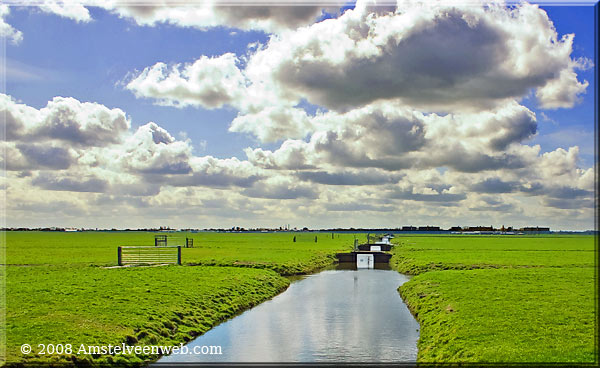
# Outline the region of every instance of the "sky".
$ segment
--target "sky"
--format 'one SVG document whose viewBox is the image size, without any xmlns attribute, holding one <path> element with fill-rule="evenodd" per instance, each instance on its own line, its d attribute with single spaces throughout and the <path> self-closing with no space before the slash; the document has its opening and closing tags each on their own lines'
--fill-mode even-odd
<svg viewBox="0 0 600 368">
<path fill-rule="evenodd" d="M 159 226 L 182 228 L 276 227 L 288 225 L 298 228 L 436 226 L 548 226 L 555 230 L 585 230 L 594 228 L 595 181 L 594 112 L 594 3 L 562 4 L 461 1 L 313 2 L 295 6 L 193 2 L 188 5 L 167 1 L 141 7 L 130 1 L 43 1 L 23 6 L 21 2 L 0 3 L 0 35 L 3 44 L 0 104 L 2 223 L 9 227 L 40 227 L 133 228 Z"/>
</svg>

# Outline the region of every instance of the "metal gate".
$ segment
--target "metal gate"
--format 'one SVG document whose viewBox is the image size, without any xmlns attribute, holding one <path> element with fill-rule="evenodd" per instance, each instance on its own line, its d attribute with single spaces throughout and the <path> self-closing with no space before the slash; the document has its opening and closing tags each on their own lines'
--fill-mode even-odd
<svg viewBox="0 0 600 368">
<path fill-rule="evenodd" d="M 181 265 L 181 246 L 118 246 L 118 265 L 121 266 L 127 264 L 176 264 Z"/>
</svg>

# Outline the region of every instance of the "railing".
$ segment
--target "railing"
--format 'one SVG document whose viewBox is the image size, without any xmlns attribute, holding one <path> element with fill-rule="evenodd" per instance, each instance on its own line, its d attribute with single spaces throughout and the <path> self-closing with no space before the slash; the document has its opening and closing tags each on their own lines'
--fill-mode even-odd
<svg viewBox="0 0 600 368">
<path fill-rule="evenodd" d="M 118 263 L 120 267 L 127 264 L 176 264 L 181 265 L 181 246 L 118 246 Z"/>
</svg>

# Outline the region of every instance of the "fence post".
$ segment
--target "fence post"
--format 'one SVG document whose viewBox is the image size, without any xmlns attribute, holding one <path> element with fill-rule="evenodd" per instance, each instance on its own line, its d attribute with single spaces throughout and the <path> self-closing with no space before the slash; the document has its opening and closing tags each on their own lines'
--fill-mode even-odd
<svg viewBox="0 0 600 368">
<path fill-rule="evenodd" d="M 118 248 L 118 265 L 121 266 L 122 266 L 122 249 L 120 245 Z"/>
<path fill-rule="evenodd" d="M 177 257 L 177 264 L 180 265 L 181 265 L 181 246 L 177 246 L 178 250 L 176 251 L 178 252 Z"/>
</svg>

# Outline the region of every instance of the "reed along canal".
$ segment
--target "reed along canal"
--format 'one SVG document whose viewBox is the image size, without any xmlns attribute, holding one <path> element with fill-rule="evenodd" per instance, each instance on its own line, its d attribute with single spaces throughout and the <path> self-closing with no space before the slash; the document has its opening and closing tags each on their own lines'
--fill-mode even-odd
<svg viewBox="0 0 600 368">
<path fill-rule="evenodd" d="M 415 362 L 417 357 L 417 342 L 419 335 L 419 326 L 402 300 L 397 290 L 399 286 L 408 281 L 408 277 L 392 270 L 375 269 L 345 270 L 335 269 L 310 275 L 292 283 L 286 291 L 230 320 L 220 324 L 188 344 L 189 351 L 201 351 L 201 347 L 220 346 L 222 355 L 187 355 L 179 354 L 162 357 L 157 363 L 195 362 Z"/>
</svg>

